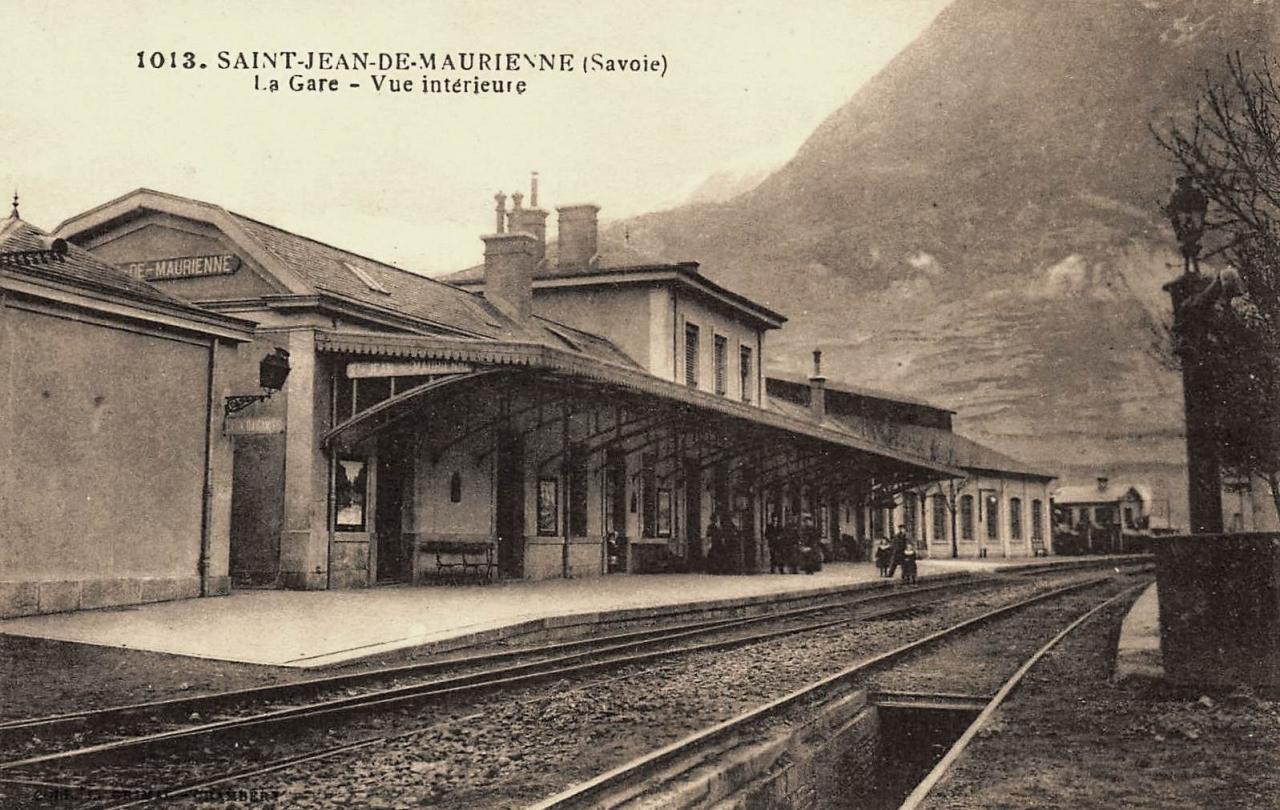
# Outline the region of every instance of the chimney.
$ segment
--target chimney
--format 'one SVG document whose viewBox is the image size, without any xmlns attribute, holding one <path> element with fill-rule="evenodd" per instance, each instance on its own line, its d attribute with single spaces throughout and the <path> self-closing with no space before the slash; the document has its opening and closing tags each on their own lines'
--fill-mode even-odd
<svg viewBox="0 0 1280 810">
<path fill-rule="evenodd" d="M 809 378 L 810 388 L 810 412 L 818 422 L 824 421 L 826 412 L 825 393 L 826 378 L 822 376 L 821 363 L 822 351 L 814 349 L 813 353 L 814 365 L 813 375 Z"/>
<path fill-rule="evenodd" d="M 559 236 L 559 262 L 562 267 L 587 266 L 598 251 L 598 232 L 597 217 L 600 207 L 593 204 L 557 207 L 559 218 L 558 222 Z"/>
<path fill-rule="evenodd" d="M 505 232 L 506 208 L 506 195 L 500 191 L 494 197 L 496 205 L 495 209 L 496 219 L 496 228 L 495 233 L 500 234 Z"/>
<path fill-rule="evenodd" d="M 537 262 L 537 250 L 536 239 L 527 233 L 514 232 L 494 234 L 482 237 L 485 245 L 484 264 L 485 298 L 510 318 L 518 322 L 524 322 L 530 317 L 532 306 L 532 294 L 533 272 Z"/>
<path fill-rule="evenodd" d="M 522 207 L 523 196 L 522 192 L 515 192 L 512 196 L 515 203 L 514 208 L 508 216 L 508 231 L 513 233 L 522 232 L 530 234 L 536 239 L 537 261 L 541 261 L 545 254 L 547 211 L 538 208 L 538 173 L 533 171 L 531 179 L 530 202 L 531 207 L 527 208 Z"/>
<path fill-rule="evenodd" d="M 1096 480 L 1097 480 L 1097 486 L 1100 493 L 1106 490 L 1108 485 L 1109 480 L 1108 477 L 1103 476 L 1099 476 Z"/>
</svg>

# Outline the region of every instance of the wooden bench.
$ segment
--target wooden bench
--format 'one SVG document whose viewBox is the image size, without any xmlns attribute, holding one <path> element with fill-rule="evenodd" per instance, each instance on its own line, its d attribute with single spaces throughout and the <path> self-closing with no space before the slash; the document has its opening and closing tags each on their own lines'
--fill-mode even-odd
<svg viewBox="0 0 1280 810">
<path fill-rule="evenodd" d="M 435 568 L 433 574 L 436 580 L 454 584 L 470 581 L 478 583 L 491 581 L 497 569 L 496 542 L 491 539 L 420 539 L 415 543 L 414 580 L 416 585 L 427 572 L 423 570 L 421 555 L 434 556 Z"/>
</svg>

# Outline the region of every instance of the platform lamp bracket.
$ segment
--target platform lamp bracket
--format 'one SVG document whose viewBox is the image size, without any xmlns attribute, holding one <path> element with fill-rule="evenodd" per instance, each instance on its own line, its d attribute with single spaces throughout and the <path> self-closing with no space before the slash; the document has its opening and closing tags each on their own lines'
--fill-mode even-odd
<svg viewBox="0 0 1280 810">
<path fill-rule="evenodd" d="M 229 417 L 253 404 L 268 399 L 276 392 L 282 389 L 291 369 L 289 363 L 289 352 L 281 348 L 275 348 L 273 353 L 265 356 L 260 363 L 259 368 L 260 385 L 264 392 L 259 394 L 245 395 L 234 395 L 226 397 L 224 403 L 224 416 Z"/>
</svg>

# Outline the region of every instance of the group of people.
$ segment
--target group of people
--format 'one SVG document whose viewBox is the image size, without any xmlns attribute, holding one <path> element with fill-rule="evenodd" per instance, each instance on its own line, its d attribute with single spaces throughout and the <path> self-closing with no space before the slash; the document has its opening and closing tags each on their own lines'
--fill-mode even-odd
<svg viewBox="0 0 1280 810">
<path fill-rule="evenodd" d="M 917 576 L 917 552 L 914 545 L 908 537 L 904 526 L 900 526 L 893 538 L 892 542 L 882 537 L 877 545 L 874 553 L 876 565 L 882 577 L 891 578 L 895 575 L 897 568 L 902 567 L 903 584 L 915 584 Z"/>
<path fill-rule="evenodd" d="M 727 574 L 741 571 L 741 563 L 738 558 L 741 547 L 741 534 L 732 515 L 726 519 L 721 512 L 717 511 L 712 513 L 710 525 L 707 530 L 708 548 L 706 554 L 706 569 L 709 574 Z"/>
<path fill-rule="evenodd" d="M 776 513 L 769 518 L 765 533 L 770 560 L 770 573 L 814 573 L 821 569 L 823 562 L 819 533 L 811 515 L 788 515 L 785 525 Z M 901 567 L 903 584 L 914 584 L 917 579 L 917 549 L 908 536 L 904 525 L 900 526 L 891 540 L 882 537 L 874 549 L 874 560 L 882 577 L 892 578 Z M 707 532 L 709 547 L 706 557 L 706 566 L 709 573 L 731 573 L 739 569 L 737 555 L 741 548 L 741 536 L 732 518 L 725 519 L 716 511 Z"/>
<path fill-rule="evenodd" d="M 765 536 L 770 558 L 770 573 L 798 573 L 802 570 L 806 573 L 812 574 L 821 569 L 822 561 L 818 530 L 811 515 L 805 514 L 802 521 L 794 514 L 789 516 L 784 527 L 777 513 L 770 516 Z"/>
</svg>

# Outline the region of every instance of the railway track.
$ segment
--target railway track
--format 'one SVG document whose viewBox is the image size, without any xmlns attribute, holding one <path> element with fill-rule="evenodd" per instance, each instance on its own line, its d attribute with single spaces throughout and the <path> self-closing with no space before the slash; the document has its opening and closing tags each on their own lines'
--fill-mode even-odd
<svg viewBox="0 0 1280 810">
<path fill-rule="evenodd" d="M 853 622 L 877 619 L 923 607 L 972 590 L 1000 587 L 1009 581 L 995 577 L 969 579 L 910 589 L 896 589 L 748 618 L 718 619 L 517 650 L 506 650 L 441 661 L 331 676 L 280 685 L 0 723 L 0 735 L 9 751 L 30 751 L 32 739 L 47 750 L 0 761 L 0 785 L 24 785 L 112 796 L 128 790 L 116 785 L 96 785 L 65 776 L 88 764 L 137 759 L 152 750 L 216 739 L 233 740 L 251 734 L 337 720 L 341 717 L 505 688 L 592 671 L 657 661 L 672 656 L 759 643 L 775 638 Z M 314 758 L 309 754 L 279 758 L 264 766 L 220 773 L 215 779 L 190 782 L 212 782 L 291 765 Z M 312 752 L 323 757 L 404 736 L 405 734 L 381 734 Z M 188 786 L 184 784 L 162 788 L 147 787 L 148 798 Z M 58 741 L 75 743 L 72 747 L 57 748 Z M 212 719 L 218 711 L 229 715 Z"/>
<path fill-rule="evenodd" d="M 849 697 L 854 684 L 900 660 L 926 652 L 971 631 L 1035 605 L 1110 582 L 1111 577 L 1099 577 L 1045 592 L 995 609 L 861 661 L 816 682 L 635 759 L 534 805 L 534 810 L 570 810 L 574 808 L 648 808 L 715 805 L 717 801 L 730 801 L 727 789 L 716 762 L 731 762 L 733 752 L 767 747 L 767 740 L 778 737 L 778 729 L 788 723 L 802 723 L 798 716 L 815 713 L 821 707 Z M 914 807 L 1027 672 L 1053 645 L 1110 603 L 1131 594 L 1144 583 L 1108 597 L 1084 613 L 1028 659 L 985 706 L 978 719 L 911 798 Z"/>
<path fill-rule="evenodd" d="M 0 785 L 58 798 L 61 804 L 132 806 L 157 799 L 195 795 L 246 779 L 413 736 L 433 726 L 466 723 L 471 716 L 441 711 L 437 723 L 393 722 L 391 729 L 279 756 L 256 754 L 252 747 L 268 737 L 366 715 L 528 685 L 532 683 L 626 666 L 653 664 L 669 657 L 761 643 L 770 639 L 923 609 L 969 591 L 1011 583 L 1008 578 L 994 577 L 871 594 L 749 618 L 717 619 L 517 650 L 505 650 L 442 661 L 332 676 L 270 687 L 9 722 L 0 726 L 0 733 L 22 748 L 21 740 L 42 734 L 51 737 L 71 729 L 111 729 L 104 739 L 0 762 Z M 100 779 L 104 768 L 129 770 L 130 764 L 157 751 L 172 756 L 174 746 L 230 749 L 230 762 L 216 763 L 211 772 L 185 772 L 156 781 L 155 769 L 142 765 L 143 785 L 126 785 L 127 779 Z M 231 715 L 196 723 L 191 716 L 207 718 L 218 710 Z M 274 707 L 262 712 L 264 701 Z"/>
</svg>

